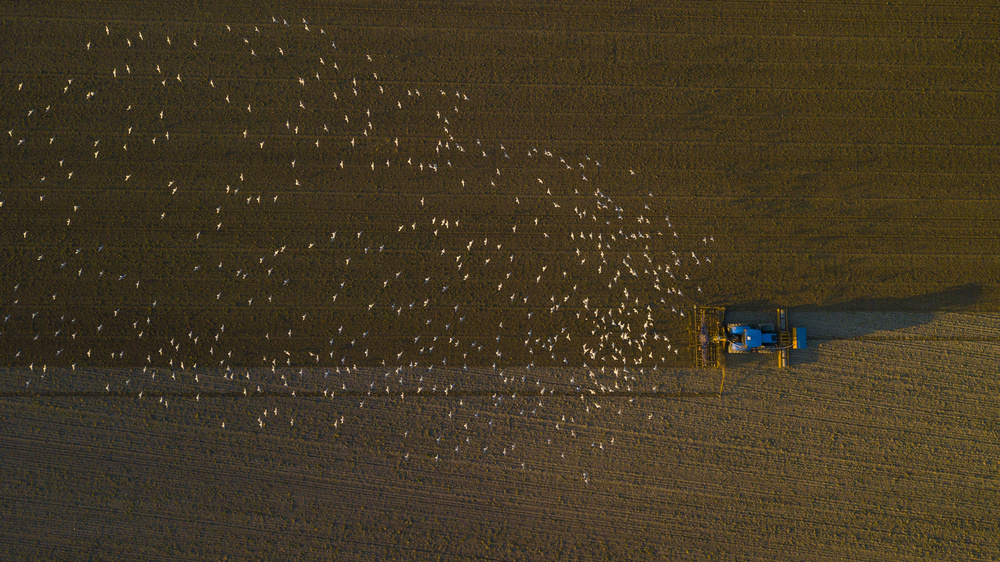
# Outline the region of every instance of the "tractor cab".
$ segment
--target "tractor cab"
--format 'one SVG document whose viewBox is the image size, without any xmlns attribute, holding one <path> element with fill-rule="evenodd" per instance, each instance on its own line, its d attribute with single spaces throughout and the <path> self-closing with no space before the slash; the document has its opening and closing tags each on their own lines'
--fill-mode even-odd
<svg viewBox="0 0 1000 562">
<path fill-rule="evenodd" d="M 762 348 L 775 347 L 778 343 L 778 334 L 771 331 L 764 331 L 760 329 L 744 325 L 735 325 L 728 328 L 729 336 L 729 351 L 735 353 L 740 353 L 762 349 Z"/>
</svg>

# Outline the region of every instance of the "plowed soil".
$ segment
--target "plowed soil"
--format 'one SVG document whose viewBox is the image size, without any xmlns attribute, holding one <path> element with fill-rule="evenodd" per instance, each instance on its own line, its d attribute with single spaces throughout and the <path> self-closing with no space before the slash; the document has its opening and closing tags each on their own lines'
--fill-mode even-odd
<svg viewBox="0 0 1000 562">
<path fill-rule="evenodd" d="M 15 559 L 225 558 L 244 559 L 994 559 L 1000 556 L 997 478 L 1000 335 L 1000 199 L 997 195 L 997 10 L 986 6 L 921 4 L 709 3 L 584 4 L 292 3 L 194 7 L 166 2 L 53 2 L 0 7 L 0 257 L 0 514 L 0 553 Z M 810 337 L 784 370 L 771 355 L 730 356 L 726 370 L 694 370 L 686 325 L 693 305 L 727 306 L 731 322 L 768 322 L 779 305 Z"/>
</svg>

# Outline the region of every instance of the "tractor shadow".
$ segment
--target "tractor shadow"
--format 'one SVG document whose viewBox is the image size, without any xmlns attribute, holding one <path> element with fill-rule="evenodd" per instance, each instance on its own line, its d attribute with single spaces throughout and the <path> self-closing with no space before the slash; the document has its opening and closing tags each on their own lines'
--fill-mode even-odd
<svg viewBox="0 0 1000 562">
<path fill-rule="evenodd" d="M 818 349 L 830 341 L 875 338 L 893 333 L 912 333 L 914 328 L 931 324 L 939 319 L 941 313 L 959 313 L 972 310 L 982 297 L 983 289 L 979 284 L 970 283 L 916 296 L 848 300 L 826 304 L 788 306 L 789 326 L 804 326 L 808 332 L 807 349 L 791 351 L 789 363 L 792 367 L 806 365 L 817 362 L 820 356 Z M 726 323 L 774 323 L 775 310 L 783 303 L 761 300 L 735 303 L 727 307 Z M 767 358 L 728 354 L 726 364 L 731 368 L 744 367 Z"/>
</svg>

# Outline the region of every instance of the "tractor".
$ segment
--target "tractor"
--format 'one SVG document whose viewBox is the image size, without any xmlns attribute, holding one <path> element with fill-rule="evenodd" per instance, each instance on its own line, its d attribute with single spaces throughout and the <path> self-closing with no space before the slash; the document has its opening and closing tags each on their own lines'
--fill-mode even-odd
<svg viewBox="0 0 1000 562">
<path fill-rule="evenodd" d="M 695 366 L 699 368 L 725 368 L 725 353 L 773 353 L 777 355 L 779 368 L 788 367 L 789 350 L 806 348 L 806 331 L 804 327 L 788 327 L 787 309 L 777 309 L 775 324 L 753 324 L 725 323 L 725 307 L 695 307 L 690 330 Z"/>
</svg>

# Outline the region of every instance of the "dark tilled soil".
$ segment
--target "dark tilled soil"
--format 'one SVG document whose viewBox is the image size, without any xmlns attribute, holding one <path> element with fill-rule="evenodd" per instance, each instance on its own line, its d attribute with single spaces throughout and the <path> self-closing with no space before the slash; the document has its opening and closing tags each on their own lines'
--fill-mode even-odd
<svg viewBox="0 0 1000 562">
<path fill-rule="evenodd" d="M 438 4 L 218 7 L 64 2 L 4 6 L 0 39 L 0 241 L 0 349 L 3 437 L 0 550 L 13 558 L 492 558 L 496 559 L 861 558 L 996 558 L 996 386 L 1000 200 L 996 195 L 996 11 L 984 6 L 757 4 L 670 5 Z M 695 304 L 726 305 L 740 321 L 766 321 L 780 305 L 812 338 L 780 372 L 773 357 L 731 356 L 726 373 L 688 369 L 687 315 Z"/>
</svg>

